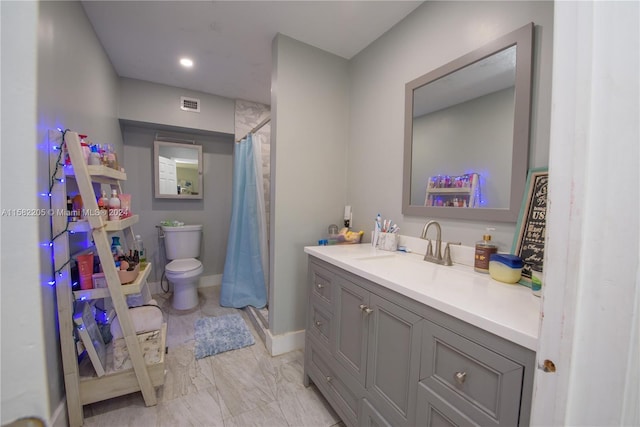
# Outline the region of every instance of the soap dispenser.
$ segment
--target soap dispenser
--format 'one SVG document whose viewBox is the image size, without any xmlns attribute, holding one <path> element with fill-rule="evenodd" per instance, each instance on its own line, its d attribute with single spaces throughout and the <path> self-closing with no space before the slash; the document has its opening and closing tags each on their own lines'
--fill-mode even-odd
<svg viewBox="0 0 640 427">
<path fill-rule="evenodd" d="M 495 230 L 494 228 L 487 228 L 487 233 L 483 235 L 483 240 L 476 242 L 475 247 L 474 266 L 474 270 L 478 272 L 485 273 L 489 274 L 489 266 L 490 258 L 491 254 L 497 253 L 497 246 L 491 242 L 491 238 L 490 231 Z"/>
</svg>

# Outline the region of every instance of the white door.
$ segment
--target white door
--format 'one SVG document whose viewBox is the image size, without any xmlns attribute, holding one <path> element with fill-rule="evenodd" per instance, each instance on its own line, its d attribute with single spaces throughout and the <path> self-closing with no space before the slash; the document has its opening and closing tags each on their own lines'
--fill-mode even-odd
<svg viewBox="0 0 640 427">
<path fill-rule="evenodd" d="M 164 194 L 173 195 L 177 194 L 177 181 L 176 164 L 174 160 L 159 155 L 159 174 L 160 194 Z"/>
</svg>

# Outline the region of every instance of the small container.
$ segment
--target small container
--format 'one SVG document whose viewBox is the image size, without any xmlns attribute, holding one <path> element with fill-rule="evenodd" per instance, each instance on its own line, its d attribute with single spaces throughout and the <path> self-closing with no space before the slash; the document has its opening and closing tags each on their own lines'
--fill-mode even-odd
<svg viewBox="0 0 640 427">
<path fill-rule="evenodd" d="M 109 200 L 106 190 L 102 190 L 101 192 L 101 196 L 97 201 L 98 206 L 100 215 L 104 221 L 108 221 Z"/>
<path fill-rule="evenodd" d="M 542 285 L 543 287 L 542 279 L 542 273 L 543 272 L 532 269 L 531 272 L 532 277 L 531 278 L 531 288 L 533 295 L 538 296 L 536 297 L 541 297 L 542 293 Z"/>
<path fill-rule="evenodd" d="M 76 221 L 83 219 L 83 203 L 82 198 L 80 194 L 78 194 L 73 197 L 72 202 L 72 206 L 73 210 L 72 211 Z"/>
<path fill-rule="evenodd" d="M 491 255 L 497 253 L 497 246 L 491 242 L 491 236 L 488 232 L 483 236 L 483 240 L 476 243 L 475 247 L 474 266 L 474 270 L 478 272 L 485 273 L 489 273 L 489 264 Z M 492 230 L 490 227 L 486 230 Z"/>
<path fill-rule="evenodd" d="M 520 280 L 522 269 L 524 264 L 521 258 L 515 255 L 505 254 L 496 254 L 490 254 L 489 269 L 489 273 L 492 278 L 498 281 L 511 284 L 515 284 Z"/>
<path fill-rule="evenodd" d="M 124 253 L 123 249 L 121 245 L 119 236 L 113 236 L 112 239 L 111 251 L 113 256 L 116 261 L 119 257 L 124 255 Z"/>
<path fill-rule="evenodd" d="M 89 146 L 86 141 L 87 135 L 79 135 L 80 139 L 81 147 L 85 163 L 86 164 L 90 163 L 89 162 L 89 158 L 91 151 L 90 147 Z"/>
<path fill-rule="evenodd" d="M 93 146 L 90 146 L 91 151 L 89 155 L 89 162 L 88 160 L 89 165 L 101 165 L 101 158 L 100 154 L 96 145 L 91 145 Z"/>
<path fill-rule="evenodd" d="M 120 210 L 121 214 L 120 215 L 120 219 L 124 219 L 129 217 L 132 216 L 131 211 L 131 194 L 126 194 L 122 193 L 118 196 L 119 198 L 121 203 Z"/>
<path fill-rule="evenodd" d="M 118 272 L 119 278 L 122 285 L 127 284 L 133 282 L 137 277 L 140 271 L 140 265 L 138 264 L 132 269 L 134 270 L 125 270 L 119 269 Z"/>
<path fill-rule="evenodd" d="M 387 251 L 396 251 L 398 248 L 398 235 L 395 233 L 388 233 L 382 232 L 379 233 L 376 247 L 379 249 Z"/>
<path fill-rule="evenodd" d="M 112 194 L 110 200 L 109 198 L 108 206 L 109 210 L 108 217 L 109 221 L 120 220 L 121 216 L 121 203 L 117 193 L 117 189 L 112 189 Z"/>
<path fill-rule="evenodd" d="M 136 235 L 135 238 L 135 244 L 137 248 L 138 252 L 139 261 L 142 267 L 146 265 L 146 254 L 143 243 L 142 238 L 140 235 Z"/>
</svg>

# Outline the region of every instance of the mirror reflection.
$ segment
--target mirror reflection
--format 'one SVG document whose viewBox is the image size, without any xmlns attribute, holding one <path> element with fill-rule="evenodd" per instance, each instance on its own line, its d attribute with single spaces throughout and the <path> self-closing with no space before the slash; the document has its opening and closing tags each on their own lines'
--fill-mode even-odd
<svg viewBox="0 0 640 427">
<path fill-rule="evenodd" d="M 516 222 L 527 174 L 530 117 L 532 45 L 533 41 L 533 24 L 531 23 L 451 62 L 444 65 L 406 84 L 405 93 L 405 139 L 402 210 L 403 214 L 458 219 L 502 221 Z"/>
<path fill-rule="evenodd" d="M 202 199 L 202 146 L 161 141 L 154 141 L 155 179 L 155 198 L 181 198 Z"/>
<path fill-rule="evenodd" d="M 414 90 L 413 97 L 413 121 L 411 179 L 411 204 L 428 206 L 509 208 L 514 105 L 516 45 L 504 50 Z"/>
</svg>

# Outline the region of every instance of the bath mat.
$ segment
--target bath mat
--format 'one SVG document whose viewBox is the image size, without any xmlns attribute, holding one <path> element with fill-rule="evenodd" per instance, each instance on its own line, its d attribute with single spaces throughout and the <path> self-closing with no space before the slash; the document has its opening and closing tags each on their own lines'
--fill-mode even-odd
<svg viewBox="0 0 640 427">
<path fill-rule="evenodd" d="M 207 317 L 196 320 L 195 325 L 195 358 L 199 359 L 220 353 L 253 345 L 255 341 L 245 322 L 240 314 L 230 314 L 216 317 Z"/>
</svg>

